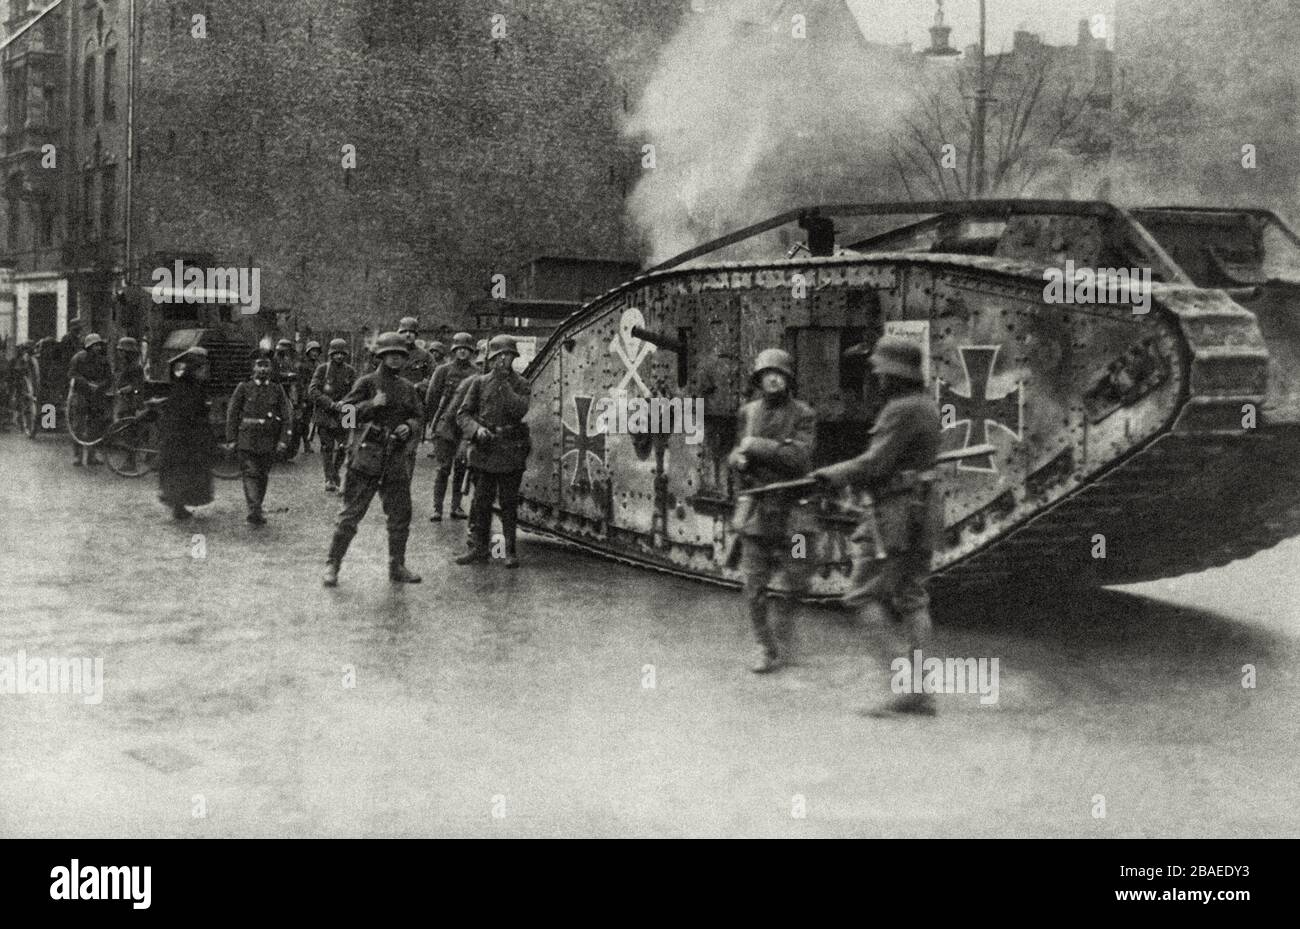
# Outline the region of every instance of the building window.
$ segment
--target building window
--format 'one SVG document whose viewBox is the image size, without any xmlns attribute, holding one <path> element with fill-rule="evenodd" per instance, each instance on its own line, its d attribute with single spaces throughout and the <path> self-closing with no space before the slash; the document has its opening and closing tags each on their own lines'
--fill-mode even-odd
<svg viewBox="0 0 1300 929">
<path fill-rule="evenodd" d="M 19 248 L 20 224 L 20 212 L 21 201 L 15 197 L 9 197 L 7 201 L 7 244 L 9 252 L 17 252 Z"/>
<path fill-rule="evenodd" d="M 26 122 L 27 102 L 26 69 L 20 67 L 10 70 L 7 74 L 8 91 L 7 108 L 8 128 L 12 131 L 17 131 L 23 128 Z"/>
<path fill-rule="evenodd" d="M 83 74 L 83 116 L 85 125 L 92 125 L 95 120 L 95 78 L 93 57 L 87 57 L 84 63 Z"/>
<path fill-rule="evenodd" d="M 109 48 L 104 51 L 103 60 L 103 113 L 106 120 L 116 119 L 115 82 L 117 48 Z"/>
<path fill-rule="evenodd" d="M 84 238 L 91 240 L 94 236 L 94 219 L 95 215 L 94 202 L 94 180 L 92 172 L 88 171 L 83 175 L 82 188 L 82 214 Z"/>
<path fill-rule="evenodd" d="M 47 247 L 53 245 L 54 231 L 54 212 L 52 200 L 47 197 L 38 202 L 37 246 Z"/>
<path fill-rule="evenodd" d="M 116 225 L 116 166 L 105 166 L 102 173 L 101 202 L 101 234 L 106 239 L 113 239 Z"/>
</svg>

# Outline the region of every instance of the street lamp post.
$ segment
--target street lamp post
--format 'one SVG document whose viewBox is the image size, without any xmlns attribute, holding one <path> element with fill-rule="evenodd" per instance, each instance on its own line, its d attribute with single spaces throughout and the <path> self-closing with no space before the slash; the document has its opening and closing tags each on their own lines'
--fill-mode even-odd
<svg viewBox="0 0 1300 929">
<path fill-rule="evenodd" d="M 978 86 L 975 91 L 974 100 L 973 131 L 974 158 L 976 171 L 974 196 L 981 197 L 986 193 L 987 180 L 985 150 L 986 122 L 989 96 L 986 79 L 986 0 L 979 0 Z"/>
</svg>

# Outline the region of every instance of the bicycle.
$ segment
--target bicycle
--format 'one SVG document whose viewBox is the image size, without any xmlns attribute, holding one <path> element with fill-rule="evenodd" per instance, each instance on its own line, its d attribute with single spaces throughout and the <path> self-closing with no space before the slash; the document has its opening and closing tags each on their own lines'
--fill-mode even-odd
<svg viewBox="0 0 1300 929">
<path fill-rule="evenodd" d="M 100 440 L 108 466 L 114 473 L 124 477 L 135 478 L 157 470 L 160 452 L 156 407 L 160 404 L 154 401 L 142 412 L 115 421 Z M 216 457 L 209 468 L 217 479 L 232 480 L 242 476 L 239 463 L 235 455 L 218 445 Z"/>
</svg>

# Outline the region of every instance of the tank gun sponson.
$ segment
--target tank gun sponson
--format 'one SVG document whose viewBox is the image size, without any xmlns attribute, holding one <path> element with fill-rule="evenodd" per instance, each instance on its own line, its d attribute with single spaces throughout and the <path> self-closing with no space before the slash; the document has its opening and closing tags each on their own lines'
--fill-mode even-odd
<svg viewBox="0 0 1300 929">
<path fill-rule="evenodd" d="M 1266 210 L 1155 208 L 1126 211 L 1102 202 L 994 200 L 815 207 L 792 211 L 692 249 L 602 296 L 566 320 L 528 368 L 536 401 L 529 418 L 534 449 L 522 491 L 521 521 L 603 555 L 725 584 L 740 580 L 723 562 L 735 493 L 724 461 L 748 382 L 747 363 L 762 347 L 785 346 L 795 357 L 799 394 L 819 411 L 818 463 L 849 457 L 863 449 L 875 400 L 858 359 L 844 357 L 843 348 L 886 332 L 910 335 L 925 344 L 930 387 L 943 417 L 945 451 L 992 445 L 940 474 L 946 539 L 936 558 L 935 594 L 1046 584 L 1110 584 L 1155 578 L 1222 564 L 1300 532 L 1300 237 Z M 638 454 L 631 436 L 603 432 L 596 418 L 600 400 L 672 381 L 707 392 L 705 442 L 666 435 L 653 455 Z M 817 597 L 835 597 L 847 588 L 852 504 L 813 500 L 821 531 L 808 545 Z M 837 254 L 739 261 L 717 260 L 720 250 L 788 223 L 825 236 L 832 217 L 842 225 Z M 1069 261 L 1099 283 L 1125 277 L 1148 282 L 1141 313 L 1104 287 L 1072 288 L 1070 303 L 1052 297 L 1044 282 Z M 844 218 L 898 216 L 890 230 L 854 242 Z M 1092 557 L 1097 535 L 1106 539 L 1106 558 Z"/>
</svg>

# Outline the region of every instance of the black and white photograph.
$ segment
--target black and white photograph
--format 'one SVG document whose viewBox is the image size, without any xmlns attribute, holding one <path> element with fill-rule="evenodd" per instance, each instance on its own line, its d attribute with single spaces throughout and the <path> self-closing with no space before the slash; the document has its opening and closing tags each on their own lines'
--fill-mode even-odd
<svg viewBox="0 0 1300 929">
<path fill-rule="evenodd" d="M 1300 836 L 1300 5 L 1277 0 L 4 0 L 0 24 L 0 837 L 41 840 L 574 838 L 1257 839 Z M 1131 842 L 1096 894 L 1147 893 L 1153 863 L 1194 903 L 1247 903 L 1248 855 L 1152 858 Z M 112 882 L 68 856 L 37 892 L 58 901 L 148 898 L 147 874 Z"/>
</svg>

